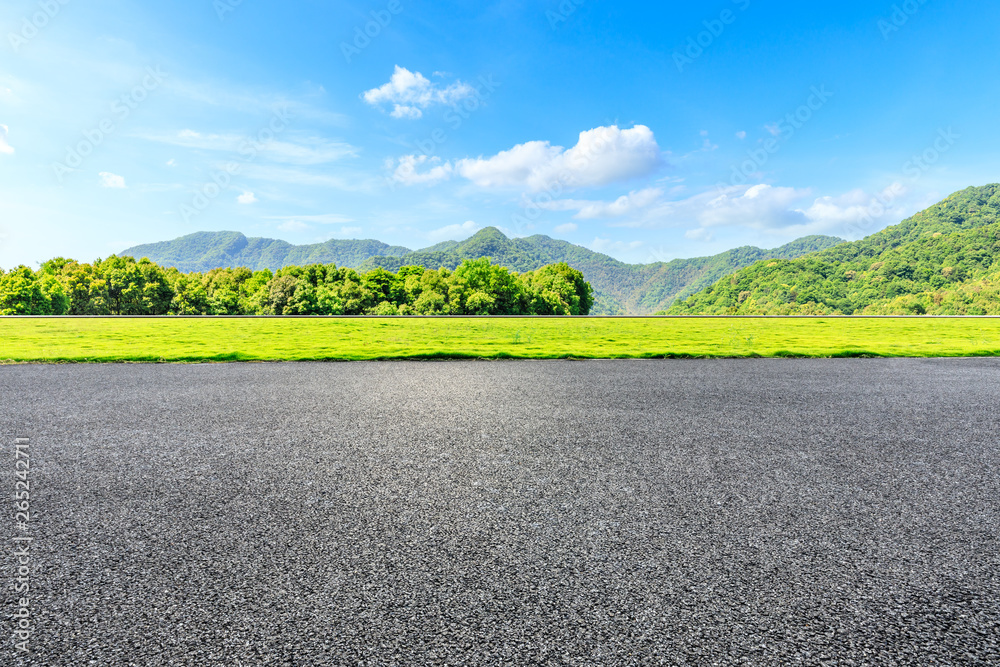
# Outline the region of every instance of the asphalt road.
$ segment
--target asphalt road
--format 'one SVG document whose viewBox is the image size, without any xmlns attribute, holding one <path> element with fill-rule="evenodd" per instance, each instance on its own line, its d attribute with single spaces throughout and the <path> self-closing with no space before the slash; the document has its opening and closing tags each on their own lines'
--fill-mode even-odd
<svg viewBox="0 0 1000 667">
<path fill-rule="evenodd" d="M 38 366 L 0 367 L 1 496 L 3 500 L 3 664 L 76 665 L 978 664 L 1000 664 L 1000 360 L 793 360 Z M 30 655 L 17 653 L 10 637 L 19 605 L 13 536 L 30 536 Z M 30 437 L 30 522 L 22 532 L 14 525 L 16 435 Z"/>
</svg>

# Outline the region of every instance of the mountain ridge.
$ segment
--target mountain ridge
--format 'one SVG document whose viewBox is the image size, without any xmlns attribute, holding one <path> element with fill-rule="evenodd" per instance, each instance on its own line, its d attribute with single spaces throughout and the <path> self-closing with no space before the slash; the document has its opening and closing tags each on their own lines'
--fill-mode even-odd
<svg viewBox="0 0 1000 667">
<path fill-rule="evenodd" d="M 240 232 L 221 231 L 217 232 L 196 232 L 173 240 L 135 246 L 122 251 L 121 256 L 146 257 L 162 266 L 176 268 L 183 272 L 206 272 L 216 268 L 231 268 L 244 267 L 254 270 L 268 269 L 275 271 L 286 266 L 314 264 L 333 264 L 353 268 L 370 256 L 394 256 L 413 252 L 409 248 L 393 246 L 374 240 L 346 240 L 332 239 L 323 243 L 304 245 L 294 245 L 283 240 L 258 237 L 247 237 Z"/>
<path fill-rule="evenodd" d="M 684 300 L 678 300 L 666 312 L 670 314 L 784 315 L 839 314 L 895 315 L 906 314 L 971 315 L 1000 314 L 1000 183 L 963 189 L 905 220 L 857 241 L 842 244 L 803 258 L 754 263 Z"/>
<path fill-rule="evenodd" d="M 204 272 L 216 268 L 243 266 L 256 270 L 267 268 L 273 271 L 290 265 L 333 264 L 363 271 L 382 268 L 396 273 L 403 266 L 423 266 L 429 269 L 444 267 L 454 269 L 467 259 L 491 258 L 493 262 L 517 272 L 533 271 L 546 265 L 564 262 L 581 271 L 595 289 L 594 314 L 648 314 L 670 306 L 674 301 L 699 291 L 734 271 L 764 259 L 791 258 L 832 247 L 845 241 L 834 237 L 809 236 L 771 250 L 747 246 L 732 249 L 717 255 L 644 264 L 629 264 L 569 242 L 542 235 L 510 239 L 495 227 L 486 227 L 464 241 L 449 241 L 415 251 L 373 240 L 332 240 L 322 244 L 298 246 L 274 239 L 248 238 L 238 232 L 200 232 L 169 241 L 132 247 L 120 254 L 138 258 L 147 257 L 159 265 L 176 267 L 180 270 Z"/>
</svg>

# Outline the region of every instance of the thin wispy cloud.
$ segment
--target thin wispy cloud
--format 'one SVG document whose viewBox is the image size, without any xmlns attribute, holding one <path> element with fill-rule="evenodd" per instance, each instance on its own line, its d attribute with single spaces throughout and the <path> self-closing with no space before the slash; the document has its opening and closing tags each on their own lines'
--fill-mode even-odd
<svg viewBox="0 0 1000 667">
<path fill-rule="evenodd" d="M 100 172 L 99 176 L 102 187 L 113 189 L 125 189 L 126 186 L 124 177 L 110 172 Z"/>
<path fill-rule="evenodd" d="M 302 232 L 310 229 L 310 226 L 302 221 L 293 219 L 285 222 L 278 226 L 279 230 L 287 232 Z"/>
<path fill-rule="evenodd" d="M 352 218 L 346 216 L 335 214 L 323 214 L 319 215 L 276 216 L 268 216 L 264 219 L 281 220 L 294 219 L 310 223 L 326 225 L 342 224 L 346 223 L 355 222 Z"/>
<path fill-rule="evenodd" d="M 616 218 L 633 214 L 652 205 L 662 198 L 664 191 L 660 188 L 647 188 L 624 195 L 613 201 L 608 202 L 602 201 L 580 200 L 571 199 L 537 202 L 538 206 L 543 209 L 553 211 L 575 211 L 574 218 L 581 219 Z"/>
<path fill-rule="evenodd" d="M 471 236 L 482 229 L 483 227 L 474 221 L 469 220 L 461 224 L 455 224 L 446 226 L 432 230 L 427 234 L 427 238 L 434 242 L 439 242 L 447 240 L 462 240 Z"/>
<path fill-rule="evenodd" d="M 0 154 L 11 155 L 15 153 L 15 149 L 9 145 L 8 136 L 9 129 L 7 125 L 0 125 Z"/>
<path fill-rule="evenodd" d="M 247 160 L 251 154 L 256 160 L 259 156 L 277 162 L 298 165 L 316 165 L 334 162 L 347 158 L 357 157 L 359 150 L 348 143 L 316 137 L 298 137 L 285 140 L 273 139 L 259 140 L 255 137 L 231 133 L 224 134 L 214 133 L 205 133 L 190 129 L 184 129 L 176 132 L 164 134 L 156 133 L 137 134 L 132 136 L 148 141 L 166 144 L 194 150 L 231 153 Z"/>
</svg>

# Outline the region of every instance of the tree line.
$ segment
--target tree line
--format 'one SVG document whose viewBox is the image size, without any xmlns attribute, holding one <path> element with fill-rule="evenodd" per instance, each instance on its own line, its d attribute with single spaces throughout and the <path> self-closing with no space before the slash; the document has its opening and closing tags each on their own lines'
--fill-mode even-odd
<svg viewBox="0 0 1000 667">
<path fill-rule="evenodd" d="M 146 259 L 113 256 L 87 264 L 59 257 L 44 263 L 37 271 L 22 265 L 8 272 L 0 270 L 0 315 L 545 315 L 588 315 L 594 302 L 593 290 L 581 272 L 562 262 L 519 274 L 484 259 L 467 260 L 453 271 L 446 268 L 431 270 L 418 266 L 404 266 L 395 273 L 379 268 L 364 273 L 330 264 L 285 267 L 277 271 L 224 268 L 203 272 L 182 273 L 175 268 L 165 268 Z"/>
</svg>

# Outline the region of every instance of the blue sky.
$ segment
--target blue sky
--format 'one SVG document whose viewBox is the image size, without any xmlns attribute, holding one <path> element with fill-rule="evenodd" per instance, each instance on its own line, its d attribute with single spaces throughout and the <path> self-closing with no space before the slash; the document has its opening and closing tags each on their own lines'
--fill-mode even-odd
<svg viewBox="0 0 1000 667">
<path fill-rule="evenodd" d="M 701 3 L 574 0 L 488 2 L 189 0 L 158 3 L 123 0 L 5 0 L 0 21 L 0 266 L 32 265 L 58 255 L 89 261 L 129 247 L 202 230 L 232 230 L 304 244 L 334 238 L 373 238 L 415 249 L 494 225 L 515 236 L 547 233 L 635 263 L 705 255 L 746 244 L 773 247 L 814 232 L 854 239 L 895 223 L 960 188 L 997 181 L 1000 60 L 996 56 L 997 3 L 970 1 L 795 3 L 725 0 Z"/>
</svg>

